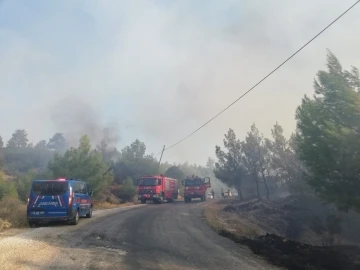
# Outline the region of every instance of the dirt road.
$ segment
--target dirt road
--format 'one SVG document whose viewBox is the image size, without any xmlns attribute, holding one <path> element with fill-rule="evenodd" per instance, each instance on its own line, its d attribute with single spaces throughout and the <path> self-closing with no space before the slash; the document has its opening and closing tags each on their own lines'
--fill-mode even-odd
<svg viewBox="0 0 360 270">
<path fill-rule="evenodd" d="M 206 225 L 202 217 L 203 203 L 195 203 L 187 204 L 180 202 L 158 205 L 150 204 L 94 212 L 93 219 L 81 219 L 77 226 L 62 225 L 43 227 L 29 230 L 15 236 L 5 238 L 0 240 L 0 269 L 177 269 L 275 269 L 253 255 L 249 250 L 240 247 L 228 239 L 219 236 Z"/>
</svg>

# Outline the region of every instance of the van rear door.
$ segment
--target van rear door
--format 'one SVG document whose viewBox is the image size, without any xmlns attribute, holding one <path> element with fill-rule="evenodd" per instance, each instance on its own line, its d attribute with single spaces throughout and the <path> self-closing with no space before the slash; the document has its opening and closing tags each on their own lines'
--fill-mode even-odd
<svg viewBox="0 0 360 270">
<path fill-rule="evenodd" d="M 54 180 L 45 180 L 41 181 L 34 181 L 31 188 L 30 199 L 28 207 L 28 215 L 31 217 L 40 217 L 48 218 L 67 217 L 68 215 L 69 189 L 68 181 Z"/>
</svg>

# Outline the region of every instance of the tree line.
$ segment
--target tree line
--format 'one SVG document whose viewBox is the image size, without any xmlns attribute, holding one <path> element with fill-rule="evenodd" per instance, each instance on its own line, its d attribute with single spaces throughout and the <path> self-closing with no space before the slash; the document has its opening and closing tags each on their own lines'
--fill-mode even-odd
<svg viewBox="0 0 360 270">
<path fill-rule="evenodd" d="M 28 141 L 26 130 L 20 129 L 15 131 L 5 147 L 3 142 L 0 147 L 1 165 L 0 170 L 11 176 L 11 180 L 5 180 L 4 174 L 0 175 L 0 200 L 7 195 L 19 197 L 22 201 L 26 201 L 31 183 L 35 179 L 77 178 L 85 180 L 95 192 L 96 200 L 107 200 L 111 202 L 128 201 L 133 199 L 136 191 L 136 180 L 144 175 L 153 175 L 159 173 L 182 180 L 188 175 L 196 174 L 197 175 L 214 177 L 213 167 L 205 167 L 187 163 L 179 164 L 161 163 L 159 168 L 159 161 L 152 155 L 146 153 L 146 144 L 137 139 L 129 145 L 120 150 L 114 147 L 109 146 L 105 138 L 93 148 L 89 137 L 85 135 L 80 138 L 78 146 L 69 148 L 64 135 L 58 132 L 46 142 L 42 140 L 34 146 Z M 209 165 L 213 166 L 214 161 L 210 161 Z"/>
<path fill-rule="evenodd" d="M 223 141 L 223 146 L 216 146 L 215 151 L 217 159 L 214 172 L 217 178 L 238 190 L 240 198 L 244 198 L 244 191 L 250 186 L 256 190 L 256 196 L 269 198 L 271 191 L 284 187 L 292 193 L 308 194 L 313 193 L 326 202 L 336 205 L 339 210 L 346 211 L 353 210 L 360 212 L 360 115 L 360 82 L 358 69 L 354 67 L 349 71 L 343 69 L 339 61 L 334 54 L 329 51 L 327 57 L 327 70 L 320 70 L 314 82 L 314 92 L 312 98 L 305 95 L 295 113 L 296 129 L 288 140 L 284 135 L 283 128 L 276 122 L 271 131 L 271 138 L 264 138 L 254 123 L 243 140 L 238 139 L 234 131 L 230 128 Z M 264 191 L 262 196 L 260 189 Z"/>
</svg>

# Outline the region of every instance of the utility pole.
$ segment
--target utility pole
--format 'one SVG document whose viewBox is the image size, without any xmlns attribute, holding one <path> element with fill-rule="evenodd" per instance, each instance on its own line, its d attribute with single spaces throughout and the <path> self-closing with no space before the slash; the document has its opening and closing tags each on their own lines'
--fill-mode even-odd
<svg viewBox="0 0 360 270">
<path fill-rule="evenodd" d="M 163 154 L 165 150 L 165 144 L 163 147 L 163 150 L 162 150 L 159 162 L 158 167 L 158 174 L 159 172 L 160 166 Z"/>
</svg>

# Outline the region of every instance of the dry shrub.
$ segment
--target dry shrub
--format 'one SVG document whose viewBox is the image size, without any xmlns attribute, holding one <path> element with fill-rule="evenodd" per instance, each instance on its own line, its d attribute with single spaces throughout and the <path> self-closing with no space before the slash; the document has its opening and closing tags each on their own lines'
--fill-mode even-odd
<svg viewBox="0 0 360 270">
<path fill-rule="evenodd" d="M 214 229 L 219 232 L 221 231 L 223 232 L 225 231 L 230 232 L 240 237 L 253 238 L 265 233 L 256 225 L 251 223 L 246 220 L 242 220 L 239 216 L 229 213 L 223 211 L 224 206 L 216 203 L 212 203 L 207 206 L 204 212 L 204 216 L 208 224 Z"/>
<path fill-rule="evenodd" d="M 2 230 L 11 228 L 12 224 L 9 222 L 0 218 L 0 231 Z"/>
<path fill-rule="evenodd" d="M 0 202 L 0 221 L 1 219 L 4 227 L 4 228 L 0 224 L 0 228 L 5 229 L 9 227 L 22 227 L 27 226 L 26 207 L 27 206 L 17 199 L 12 197 L 4 197 Z"/>
</svg>

